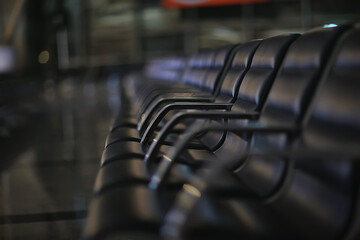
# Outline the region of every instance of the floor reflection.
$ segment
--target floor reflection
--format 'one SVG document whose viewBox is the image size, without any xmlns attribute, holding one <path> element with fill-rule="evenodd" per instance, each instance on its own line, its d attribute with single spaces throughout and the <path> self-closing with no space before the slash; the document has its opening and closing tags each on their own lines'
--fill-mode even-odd
<svg viewBox="0 0 360 240">
<path fill-rule="evenodd" d="M 43 97 L 45 103 L 40 106 L 44 110 L 42 115 L 34 121 L 5 148 L 1 165 L 0 192 L 0 239 L 77 239 L 80 235 L 95 176 L 99 168 L 99 162 L 110 122 L 116 105 L 118 78 L 113 76 L 106 81 L 95 82 L 88 78 L 67 78 L 58 85 L 49 79 L 45 84 Z"/>
</svg>

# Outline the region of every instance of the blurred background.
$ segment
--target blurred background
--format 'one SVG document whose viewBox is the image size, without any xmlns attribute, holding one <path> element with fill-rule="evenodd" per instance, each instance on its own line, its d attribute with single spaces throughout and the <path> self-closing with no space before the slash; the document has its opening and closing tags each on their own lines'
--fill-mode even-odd
<svg viewBox="0 0 360 240">
<path fill-rule="evenodd" d="M 360 2 L 355 0 L 210 0 L 87 0 L 15 0 L 13 1 L 0 1 L 0 36 L 4 46 L 10 46 L 16 55 L 16 70 L 28 70 L 36 74 L 45 73 L 90 67 L 97 67 L 107 65 L 141 63 L 151 58 L 171 54 L 196 52 L 200 49 L 247 41 L 251 39 L 270 36 L 285 32 L 302 32 L 311 28 L 328 24 L 339 24 L 359 19 Z M 11 37 L 6 31 L 9 27 L 13 29 Z M 18 18 L 14 18 L 18 11 Z M 184 2 L 189 4 L 178 4 Z"/>
<path fill-rule="evenodd" d="M 110 122 L 119 105 L 119 83 L 124 75 L 131 70 L 138 69 L 149 60 L 164 56 L 195 53 L 202 49 L 247 41 L 256 38 L 262 38 L 286 32 L 302 32 L 316 27 L 331 26 L 360 20 L 360 1 L 352 0 L 147 0 L 0 0 L 0 207 L 0 239 L 76 239 L 80 237 L 88 204 Z"/>
</svg>

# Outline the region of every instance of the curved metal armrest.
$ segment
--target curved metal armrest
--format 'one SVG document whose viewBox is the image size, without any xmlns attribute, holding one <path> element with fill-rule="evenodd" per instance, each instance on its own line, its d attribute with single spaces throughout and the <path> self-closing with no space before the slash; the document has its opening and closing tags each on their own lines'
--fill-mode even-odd
<svg viewBox="0 0 360 240">
<path fill-rule="evenodd" d="M 188 101 L 193 102 L 197 102 L 193 99 L 197 98 L 202 100 L 199 101 L 208 102 L 212 102 L 215 98 L 209 95 L 202 95 L 201 96 L 199 92 L 194 93 L 187 91 L 181 90 L 183 91 L 172 91 L 165 94 L 170 94 L 164 96 L 163 94 L 159 93 L 152 96 L 148 96 L 147 98 L 142 101 L 138 102 L 137 106 L 139 107 L 139 113 L 141 114 L 145 113 L 144 115 L 148 114 L 148 111 L 153 108 L 158 108 L 163 103 L 169 102 L 167 103 L 178 101 L 184 102 Z M 190 100 L 192 99 L 193 101 Z"/>
<path fill-rule="evenodd" d="M 168 113 L 173 110 L 189 110 L 193 109 L 206 110 L 216 110 L 214 109 L 223 110 L 228 110 L 232 107 L 232 103 L 184 103 L 180 102 L 178 103 L 174 103 L 167 105 L 159 111 L 149 125 L 145 124 L 145 123 L 141 126 L 139 130 L 140 134 L 148 132 L 153 132 L 156 128 L 158 125 L 166 115 Z"/>
<path fill-rule="evenodd" d="M 143 103 L 148 103 L 152 100 L 164 93 L 163 91 L 167 91 L 165 92 L 167 95 L 167 93 L 171 94 L 172 93 L 181 93 L 190 92 L 183 89 L 170 89 L 170 92 L 169 90 L 169 86 L 159 86 L 161 87 L 156 87 L 150 90 L 145 92 L 145 96 L 142 96 L 141 93 L 143 92 L 140 92 L 139 105 L 140 107 L 142 104 Z"/>
<path fill-rule="evenodd" d="M 256 132 L 261 133 L 283 133 L 294 134 L 298 132 L 300 128 L 293 126 L 242 126 L 225 124 L 220 126 L 212 126 L 210 123 L 205 126 L 201 124 L 202 125 L 195 125 L 188 130 L 180 140 L 176 143 L 175 147 L 170 149 L 168 153 L 162 158 L 157 169 L 151 178 L 149 185 L 150 188 L 155 189 L 159 188 L 166 179 L 169 172 L 181 153 L 185 148 L 189 141 L 201 133 L 212 131 L 230 131 L 240 133 L 252 133 Z"/>
<path fill-rule="evenodd" d="M 186 119 L 212 119 L 210 120 L 217 119 L 249 119 L 253 120 L 258 118 L 259 114 L 258 112 L 248 112 L 250 113 L 242 112 L 230 112 L 208 111 L 200 111 L 196 112 L 191 112 L 179 113 L 174 116 L 171 120 L 167 122 L 153 141 L 149 148 L 145 157 L 145 162 L 151 163 L 155 158 L 163 143 L 166 139 L 168 135 L 177 124 Z M 141 145 L 150 142 L 152 136 L 154 131 L 150 131 L 148 127 L 149 131 L 145 132 L 141 141 Z"/>
<path fill-rule="evenodd" d="M 141 111 L 144 111 L 141 116 L 138 126 L 138 130 L 140 131 L 144 131 L 144 129 L 148 124 L 151 119 L 151 118 L 159 109 L 159 107 L 161 111 L 161 107 L 163 108 L 165 107 L 161 104 L 169 104 L 179 102 L 208 102 L 208 103 L 213 101 L 215 99 L 212 97 L 199 96 L 195 97 L 193 96 L 183 97 L 179 97 L 173 96 L 175 97 L 169 97 L 163 98 L 156 100 L 156 102 L 144 109 L 141 109 Z"/>
</svg>

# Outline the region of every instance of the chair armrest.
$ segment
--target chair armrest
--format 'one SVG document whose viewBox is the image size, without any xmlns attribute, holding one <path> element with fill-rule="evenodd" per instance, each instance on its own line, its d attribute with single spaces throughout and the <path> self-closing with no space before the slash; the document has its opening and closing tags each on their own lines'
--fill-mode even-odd
<svg viewBox="0 0 360 240">
<path fill-rule="evenodd" d="M 167 105 L 160 110 L 155 116 L 152 120 L 150 124 L 146 124 L 144 123 L 141 127 L 140 124 L 138 129 L 141 135 L 146 131 L 153 131 L 163 119 L 170 111 L 177 110 L 190 110 L 194 109 L 203 110 L 228 110 L 232 107 L 232 103 L 210 103 L 202 102 L 204 103 L 183 102 L 177 102 L 179 103 L 174 103 Z M 151 128 L 148 130 L 149 126 Z M 149 119 L 150 121 L 150 116 Z"/>
<path fill-rule="evenodd" d="M 157 104 L 162 104 L 157 102 L 167 101 L 165 100 L 168 99 L 169 103 L 176 101 L 172 99 L 176 98 L 181 99 L 181 98 L 188 99 L 192 98 L 192 99 L 196 98 L 201 99 L 209 99 L 209 103 L 214 101 L 214 97 L 210 96 L 209 94 L 205 95 L 201 95 L 201 93 L 197 92 L 193 93 L 188 91 L 184 92 L 184 90 L 180 91 L 173 91 L 166 93 L 162 93 L 152 94 L 152 96 L 147 96 L 142 102 L 140 98 L 138 102 L 137 101 L 137 106 L 139 110 L 139 113 L 142 114 L 146 112 L 147 110 L 152 108 Z M 182 100 L 177 100 L 180 101 Z"/>
<path fill-rule="evenodd" d="M 150 180 L 149 187 L 153 189 L 157 189 L 166 179 L 172 167 L 177 160 L 178 162 L 178 157 L 185 148 L 188 142 L 199 134 L 202 133 L 212 131 L 230 131 L 240 133 L 278 133 L 295 134 L 299 131 L 299 127 L 293 126 L 242 126 L 227 124 L 220 126 L 212 126 L 210 123 L 205 126 L 201 124 L 202 125 L 195 125 L 187 130 L 183 137 L 176 143 L 175 147 L 170 149 L 168 153 L 164 155 L 160 162 L 158 167 L 153 175 Z"/>
<path fill-rule="evenodd" d="M 155 102 L 146 107 L 141 109 L 142 112 L 140 112 L 141 115 L 140 120 L 138 126 L 138 130 L 143 130 L 148 124 L 151 120 L 151 117 L 157 112 L 161 110 L 161 106 L 163 109 L 163 104 L 169 104 L 179 102 L 211 102 L 215 99 L 212 97 L 207 97 L 203 96 L 193 97 L 192 96 L 186 97 L 179 97 L 173 96 L 175 97 L 168 97 L 159 99 Z"/>
<path fill-rule="evenodd" d="M 145 162 L 151 163 L 157 154 L 164 142 L 168 135 L 175 126 L 182 121 L 186 119 L 209 119 L 213 120 L 220 119 L 257 119 L 260 113 L 254 112 L 248 112 L 250 113 L 242 112 L 230 112 L 208 111 L 199 111 L 197 112 L 191 112 L 179 113 L 174 116 L 171 120 L 167 122 L 153 141 L 149 148 L 145 157 Z M 144 134 L 141 140 L 141 145 L 146 144 L 150 141 L 154 131 L 148 128 Z"/>
</svg>

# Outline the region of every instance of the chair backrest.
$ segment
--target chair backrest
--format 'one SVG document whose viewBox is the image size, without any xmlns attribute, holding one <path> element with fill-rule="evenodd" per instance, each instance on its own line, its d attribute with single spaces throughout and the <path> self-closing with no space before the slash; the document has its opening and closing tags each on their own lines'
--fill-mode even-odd
<svg viewBox="0 0 360 240">
<path fill-rule="evenodd" d="M 304 132 L 304 140 L 307 144 L 322 150 L 331 149 L 340 149 L 344 151 L 352 151 L 360 146 L 360 53 L 360 24 L 355 29 L 346 34 L 340 48 L 333 66 L 332 66 L 324 84 L 321 88 L 319 93 L 315 96 L 315 100 L 310 113 L 306 116 L 308 122 Z M 340 139 L 342 141 L 336 141 L 336 144 L 328 140 L 333 140 Z"/>
<path fill-rule="evenodd" d="M 144 72 L 145 78 L 150 80 L 151 81 L 157 80 L 168 81 L 178 81 L 180 78 L 182 72 L 184 71 L 185 67 L 185 58 L 181 57 L 168 57 L 166 58 L 156 59 L 147 64 L 144 70 Z"/>
<path fill-rule="evenodd" d="M 212 92 L 213 96 L 217 96 L 220 88 L 221 83 L 226 73 L 230 66 L 231 60 L 234 54 L 233 55 L 233 50 L 238 45 L 231 45 L 223 47 L 217 49 L 215 54 L 213 63 L 211 66 L 208 70 L 207 74 L 202 83 L 202 84 L 201 88 L 205 91 Z"/>
<path fill-rule="evenodd" d="M 297 166 L 302 172 L 312 176 L 332 187 L 333 191 L 339 192 L 350 201 L 355 199 L 356 194 L 356 190 L 359 186 L 359 174 L 358 161 L 360 157 L 360 96 L 359 92 L 360 86 L 360 25 L 356 25 L 355 28 L 345 34 L 341 42 L 341 45 L 319 91 L 317 92 L 310 110 L 306 117 L 302 134 L 299 143 L 297 144 L 298 152 L 305 152 L 309 151 L 323 153 L 311 158 L 296 158 Z"/>
<path fill-rule="evenodd" d="M 240 82 L 248 70 L 251 64 L 252 59 L 257 48 L 261 42 L 260 40 L 254 41 L 237 46 L 229 58 L 227 68 L 224 72 L 224 79 L 219 83 L 220 87 L 220 94 L 216 100 L 222 102 L 233 102 L 235 96 L 232 94 L 234 93 L 233 89 L 236 88 L 238 82 Z M 202 143 L 210 149 L 214 151 L 221 145 L 225 137 L 224 133 L 215 132 L 211 132 L 202 136 L 201 139 Z M 220 60 L 225 55 L 224 52 L 226 51 L 220 51 Z M 209 78 L 211 82 L 214 82 L 215 76 L 214 78 L 211 73 Z M 204 122 L 204 120 L 198 120 L 195 122 Z M 218 64 L 221 64 L 221 61 L 218 61 Z"/>
<path fill-rule="evenodd" d="M 238 97 L 232 109 L 234 111 L 243 111 L 247 110 L 256 111 L 260 109 L 272 84 L 274 78 L 286 52 L 291 43 L 300 35 L 297 34 L 287 34 L 249 43 L 250 46 L 242 46 L 242 48 L 238 48 L 230 70 L 226 75 L 222 88 L 220 98 L 224 99 L 227 94 L 233 101 Z M 221 145 L 223 139 L 220 139 L 221 133 L 210 133 L 202 137 L 202 142 L 211 149 L 214 150 Z M 226 146 L 233 148 L 240 140 L 232 139 L 231 134 L 230 135 Z"/>
<path fill-rule="evenodd" d="M 202 89 L 206 91 L 211 92 L 215 95 L 218 87 L 222 93 L 219 97 L 221 102 L 229 102 L 233 101 L 234 96 L 230 95 L 234 92 L 230 89 L 235 87 L 236 83 L 240 81 L 248 69 L 255 51 L 261 41 L 257 40 L 238 46 L 233 45 L 217 49 L 214 55 L 214 60 L 212 66 L 208 69 L 201 85 Z M 202 137 L 203 143 L 210 149 L 215 150 L 222 142 L 224 138 L 224 133 L 210 133 Z M 204 122 L 204 120 L 198 120 L 195 122 Z M 229 95 L 225 93 L 229 91 Z"/>
<path fill-rule="evenodd" d="M 262 121 L 279 123 L 284 122 L 288 124 L 297 124 L 301 121 L 316 89 L 324 69 L 327 63 L 334 46 L 339 37 L 347 28 L 347 26 L 315 29 L 304 34 L 295 41 L 290 47 L 286 55 L 282 66 L 277 75 L 266 101 L 261 117 Z"/>
<path fill-rule="evenodd" d="M 360 86 L 360 24 L 346 32 L 341 39 L 339 48 L 335 50 L 335 54 L 330 67 L 322 79 L 313 101 L 304 121 L 304 128 L 301 137 L 295 146 L 297 154 L 295 154 L 292 174 L 288 176 L 286 191 L 277 199 L 273 207 L 277 209 L 292 206 L 298 219 L 303 223 L 298 225 L 296 221 L 292 223 L 293 227 L 302 239 L 313 239 L 317 238 L 330 239 L 344 239 L 350 232 L 357 233 L 350 238 L 358 240 L 360 227 L 355 219 L 359 217 L 359 190 L 360 180 L 359 176 L 360 140 L 360 96 L 359 92 Z M 279 211 L 285 220 L 289 215 L 284 209 Z M 304 152 L 307 156 L 301 156 Z"/>
<path fill-rule="evenodd" d="M 294 124 L 302 121 L 306 105 L 312 98 L 326 66 L 336 43 L 339 38 L 346 29 L 346 27 L 326 29 L 317 29 L 306 33 L 293 42 L 285 56 L 284 61 L 275 79 L 270 91 L 263 110 L 258 121 L 265 125 L 285 125 Z M 249 158 L 243 161 L 239 161 L 237 166 L 242 169 L 237 174 L 242 181 L 251 183 L 254 187 L 254 192 L 263 197 L 271 193 L 278 182 L 280 181 L 287 166 L 281 157 L 261 157 Z M 287 148 L 292 143 L 292 139 L 286 134 L 263 134 L 257 133 L 252 135 L 250 140 L 242 136 L 238 137 L 233 133 L 229 133 L 223 145 L 216 153 L 219 156 L 225 153 L 229 154 L 234 151 L 233 146 L 236 141 L 239 149 L 246 149 L 251 141 L 251 148 L 263 151 Z M 264 176 L 264 172 L 272 173 Z M 237 155 L 242 155 L 239 150 Z"/>
<path fill-rule="evenodd" d="M 299 36 L 299 34 L 286 34 L 264 39 L 260 44 L 255 53 L 250 67 L 243 79 L 233 91 L 233 93 L 237 97 L 232 110 L 245 111 L 243 110 L 254 111 L 260 111 L 263 105 L 278 70 L 289 47 Z"/>
<path fill-rule="evenodd" d="M 244 201 L 245 193 L 241 200 L 233 205 L 237 209 L 245 208 L 248 218 L 258 219 L 253 227 L 258 230 L 253 232 L 251 228 L 244 228 L 242 234 L 255 239 L 260 237 L 263 231 L 267 231 L 266 236 L 270 238 L 289 239 L 295 237 L 299 239 L 342 239 L 351 234 L 352 239 L 359 239 L 359 202 L 358 198 L 360 189 L 359 166 L 360 148 L 360 93 L 360 24 L 353 29 L 349 29 L 339 38 L 338 43 L 330 56 L 325 70 L 320 79 L 318 89 L 312 89 L 314 94 L 303 121 L 303 131 L 292 144 L 293 157 L 280 157 L 275 154 L 250 156 L 242 167 L 233 173 L 247 189 L 248 193 L 263 197 L 272 197 L 266 201 L 256 204 L 253 200 L 250 202 Z"/>
<path fill-rule="evenodd" d="M 182 76 L 182 77 L 181 81 L 186 84 L 199 88 L 201 87 L 206 76 L 208 71 L 212 65 L 215 57 L 216 50 L 208 50 L 196 54 L 192 56 L 189 58 L 187 66 Z"/>
<path fill-rule="evenodd" d="M 343 26 L 332 28 L 319 28 L 308 32 L 299 37 L 290 47 L 284 59 L 284 61 L 276 77 L 266 100 L 258 122 L 268 125 L 292 125 L 296 126 L 303 122 L 303 119 L 320 81 L 326 67 L 329 66 L 329 60 L 339 39 L 349 26 Z M 276 147 L 281 148 L 285 148 L 289 143 L 287 134 L 253 134 L 252 139 L 253 145 L 263 148 L 267 147 L 272 148 Z"/>
<path fill-rule="evenodd" d="M 234 89 L 240 84 L 244 76 L 250 67 L 253 56 L 257 48 L 261 42 L 261 40 L 256 40 L 237 46 L 233 51 L 233 55 L 230 59 L 231 64 L 229 68 L 226 72 L 224 78 L 220 84 L 219 94 L 218 98 L 220 102 L 231 102 L 236 97 Z"/>
</svg>

